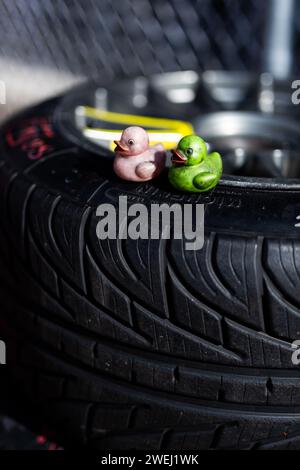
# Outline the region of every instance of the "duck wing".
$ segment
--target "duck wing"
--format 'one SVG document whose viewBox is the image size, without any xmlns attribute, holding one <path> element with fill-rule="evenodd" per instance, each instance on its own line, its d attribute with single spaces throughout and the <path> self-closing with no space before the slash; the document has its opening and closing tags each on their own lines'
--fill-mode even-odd
<svg viewBox="0 0 300 470">
<path fill-rule="evenodd" d="M 147 161 L 149 162 L 145 162 L 138 164 L 135 171 L 138 177 L 144 179 L 152 177 L 154 175 L 157 168 L 155 164 L 151 162 Z"/>
<path fill-rule="evenodd" d="M 199 190 L 205 191 L 206 190 L 213 186 L 213 185 L 218 179 L 215 174 L 208 172 L 204 171 L 204 172 L 199 173 L 194 177 L 193 181 L 193 185 Z"/>
<path fill-rule="evenodd" d="M 194 177 L 193 182 L 194 186 L 200 191 L 206 191 L 214 187 L 218 182 L 222 174 L 222 160 L 220 154 L 216 152 L 213 152 L 206 157 L 205 164 L 205 169 Z"/>
</svg>

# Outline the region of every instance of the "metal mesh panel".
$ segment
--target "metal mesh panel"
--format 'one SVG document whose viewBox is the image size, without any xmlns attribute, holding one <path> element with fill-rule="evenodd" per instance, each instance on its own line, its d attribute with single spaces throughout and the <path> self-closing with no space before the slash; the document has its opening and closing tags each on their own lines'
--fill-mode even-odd
<svg viewBox="0 0 300 470">
<path fill-rule="evenodd" d="M 260 62 L 265 15 L 268 2 L 244 0 L 96 0 L 0 0 L 0 78 L 8 83 L 8 103 L 12 108 L 48 96 L 85 77 L 90 79 L 119 77 L 125 75 L 146 74 L 163 71 L 186 69 L 256 69 Z"/>
<path fill-rule="evenodd" d="M 172 0 L 168 1 L 128 0 L 115 1 L 105 0 L 87 0 L 83 1 L 69 0 L 1 0 L 0 5 L 0 16 L 1 26 L 0 33 L 1 55 L 9 58 L 36 64 L 44 64 L 60 70 L 67 70 L 73 74 L 82 74 L 93 77 L 104 71 L 106 75 L 145 73 L 164 70 L 200 67 L 204 69 L 211 68 L 251 68 L 257 64 L 261 42 L 261 29 L 267 2 L 232 0 Z"/>
</svg>

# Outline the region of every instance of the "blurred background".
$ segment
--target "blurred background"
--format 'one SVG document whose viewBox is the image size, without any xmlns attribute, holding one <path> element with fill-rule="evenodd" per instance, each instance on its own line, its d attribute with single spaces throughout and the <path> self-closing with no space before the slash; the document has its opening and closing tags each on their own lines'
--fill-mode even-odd
<svg viewBox="0 0 300 470">
<path fill-rule="evenodd" d="M 292 60 L 300 38 L 300 18 L 296 15 L 297 2 L 292 0 L 85 0 L 0 0 L 0 79 L 6 83 L 7 105 L 0 108 L 0 119 L 20 108 L 60 92 L 85 80 L 108 79 L 170 71 L 193 69 L 201 71 L 208 70 L 249 71 L 256 72 L 274 69 L 274 50 L 276 51 L 277 73 L 286 76 L 299 70 Z"/>
</svg>

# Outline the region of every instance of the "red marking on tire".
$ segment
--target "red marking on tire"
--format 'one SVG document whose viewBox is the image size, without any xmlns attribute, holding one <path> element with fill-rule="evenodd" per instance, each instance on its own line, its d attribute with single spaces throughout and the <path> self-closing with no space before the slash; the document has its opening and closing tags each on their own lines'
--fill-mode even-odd
<svg viewBox="0 0 300 470">
<path fill-rule="evenodd" d="M 34 118 L 24 121 L 19 124 L 19 128 L 8 130 L 5 136 L 7 143 L 11 148 L 20 148 L 27 156 L 30 160 L 35 160 L 41 158 L 52 151 L 53 151 L 53 147 L 49 144 L 48 140 L 53 138 L 55 134 L 51 125 L 46 118 L 42 117 Z"/>
</svg>

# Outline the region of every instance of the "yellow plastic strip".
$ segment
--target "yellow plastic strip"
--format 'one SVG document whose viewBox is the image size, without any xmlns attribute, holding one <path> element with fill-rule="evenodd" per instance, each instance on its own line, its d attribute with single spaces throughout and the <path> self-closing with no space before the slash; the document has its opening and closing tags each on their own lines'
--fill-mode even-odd
<svg viewBox="0 0 300 470">
<path fill-rule="evenodd" d="M 119 124 L 123 126 L 130 125 L 138 125 L 146 128 L 149 135 L 150 144 L 162 143 L 166 149 L 173 148 L 184 135 L 193 134 L 194 132 L 193 126 L 188 122 L 179 120 L 128 114 L 118 113 L 104 110 L 87 106 L 82 106 L 81 109 L 83 115 L 88 118 L 115 124 Z M 120 138 L 122 130 L 115 130 L 99 128 L 94 128 L 86 127 L 82 130 L 86 137 L 108 147 L 112 151 L 114 148 L 114 141 Z"/>
<path fill-rule="evenodd" d="M 107 122 L 118 124 L 136 125 L 144 127 L 149 127 L 168 129 L 176 130 L 179 134 L 185 135 L 192 134 L 194 131 L 193 126 L 188 122 L 179 120 L 163 118 L 143 116 L 139 115 L 126 114 L 113 112 L 90 107 L 84 106 L 85 115 L 90 118 L 97 119 Z"/>
<path fill-rule="evenodd" d="M 105 144 L 112 150 L 114 149 L 115 145 L 113 141 L 119 139 L 122 131 L 116 131 L 100 129 L 84 128 L 83 132 L 86 137 L 92 140 Z M 150 130 L 148 131 L 149 139 L 151 145 L 158 143 L 162 143 L 166 149 L 170 149 L 174 147 L 182 137 L 183 135 L 179 133 L 167 131 L 163 131 L 155 130 L 157 131 Z"/>
</svg>

